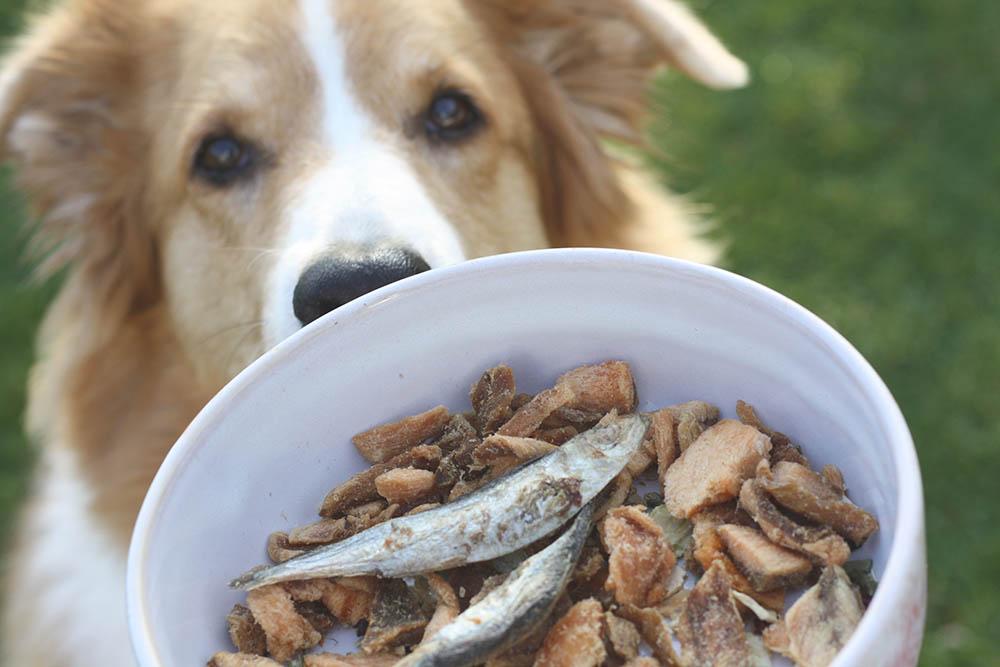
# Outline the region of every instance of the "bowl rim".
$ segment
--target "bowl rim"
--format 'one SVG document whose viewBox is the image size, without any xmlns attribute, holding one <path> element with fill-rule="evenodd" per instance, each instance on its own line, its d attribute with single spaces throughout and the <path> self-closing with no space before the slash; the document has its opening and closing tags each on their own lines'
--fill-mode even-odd
<svg viewBox="0 0 1000 667">
<path fill-rule="evenodd" d="M 874 408 L 886 427 L 885 436 L 890 449 L 897 482 L 897 522 L 893 541 L 879 586 L 857 629 L 834 663 L 839 666 L 849 659 L 858 660 L 881 641 L 880 634 L 906 598 L 913 583 L 908 575 L 914 558 L 924 559 L 924 514 L 922 480 L 915 447 L 902 412 L 882 379 L 858 350 L 840 333 L 808 309 L 771 288 L 725 269 L 644 252 L 596 248 L 562 248 L 524 251 L 488 256 L 436 269 L 387 285 L 347 304 L 313 322 L 281 342 L 246 367 L 206 404 L 168 452 L 145 496 L 133 530 L 127 557 L 126 599 L 129 633 L 135 657 L 142 666 L 162 665 L 155 646 L 147 612 L 147 592 L 144 587 L 146 554 L 151 531 L 174 478 L 190 459 L 203 432 L 225 416 L 228 409 L 246 389 L 273 370 L 309 341 L 342 322 L 350 322 L 356 315 L 402 294 L 432 288 L 438 283 L 469 273 L 523 270 L 541 265 L 585 265 L 634 270 L 640 268 L 677 272 L 717 282 L 720 286 L 770 301 L 789 318 L 815 335 L 847 368 L 874 400 Z"/>
</svg>

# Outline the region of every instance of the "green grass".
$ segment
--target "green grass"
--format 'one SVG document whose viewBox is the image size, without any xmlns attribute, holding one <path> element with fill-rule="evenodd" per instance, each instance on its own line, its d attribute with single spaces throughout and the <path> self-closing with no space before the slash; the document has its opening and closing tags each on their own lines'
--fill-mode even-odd
<svg viewBox="0 0 1000 667">
<path fill-rule="evenodd" d="M 719 0 L 693 3 L 753 69 L 756 81 L 746 90 L 718 95 L 671 75 L 655 91 L 664 111 L 652 128 L 659 152 L 652 160 L 672 187 L 713 206 L 719 236 L 731 242 L 727 265 L 791 296 L 825 318 L 852 340 L 882 374 L 899 401 L 915 435 L 924 474 L 930 563 L 930 606 L 923 666 L 1000 666 L 1000 421 L 994 417 L 1000 396 L 1000 133 L 996 119 L 1000 103 L 1000 39 L 1000 4 L 992 0 L 899 0 L 871 2 L 835 0 L 746 2 Z M 5 187 L 0 190 L 0 394 L 0 532 L 7 534 L 13 509 L 26 490 L 26 469 L 32 459 L 20 430 L 25 375 L 30 362 L 32 332 L 51 290 L 30 287 L 20 256 L 22 208 Z M 19 3 L 0 0 L 0 30 L 9 31 Z"/>
</svg>

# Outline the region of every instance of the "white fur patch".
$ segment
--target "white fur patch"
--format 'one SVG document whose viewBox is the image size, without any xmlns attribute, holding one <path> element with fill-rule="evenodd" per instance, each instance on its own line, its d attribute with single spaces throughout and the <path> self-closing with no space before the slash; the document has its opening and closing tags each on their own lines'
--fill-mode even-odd
<svg viewBox="0 0 1000 667">
<path fill-rule="evenodd" d="M 109 536 L 88 510 L 94 495 L 83 481 L 74 453 L 59 446 L 46 450 L 40 469 L 40 485 L 25 527 L 27 531 L 23 549 L 17 555 L 19 561 L 11 577 L 6 613 L 31 615 L 14 623 L 7 617 L 4 638 L 5 665 L 59 664 L 64 667 L 88 667 L 94 665 L 125 667 L 135 664 L 126 624 L 125 581 L 126 554 Z"/>
<path fill-rule="evenodd" d="M 302 39 L 313 62 L 319 79 L 323 116 L 322 138 L 326 160 L 301 186 L 288 205 L 289 229 L 283 251 L 271 277 L 264 313 L 266 342 L 271 346 L 300 328 L 292 310 L 292 295 L 300 273 L 314 256 L 328 248 L 335 248 L 338 243 L 366 244 L 380 242 L 395 243 L 418 252 L 432 268 L 460 262 L 466 258 L 458 235 L 432 201 L 411 166 L 385 141 L 379 139 L 373 122 L 354 97 L 344 66 L 345 51 L 332 16 L 329 0 L 300 0 L 302 11 Z"/>
</svg>

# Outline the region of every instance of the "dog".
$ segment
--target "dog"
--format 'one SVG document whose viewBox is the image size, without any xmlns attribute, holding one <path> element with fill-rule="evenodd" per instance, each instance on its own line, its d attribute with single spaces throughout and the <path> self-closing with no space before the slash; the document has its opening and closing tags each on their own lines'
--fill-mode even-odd
<svg viewBox="0 0 1000 667">
<path fill-rule="evenodd" d="M 211 396 L 266 349 L 338 306 L 397 279 L 478 256 L 552 246 L 602 246 L 639 249 L 704 262 L 716 260 L 717 248 L 699 236 L 699 223 L 682 201 L 662 190 L 614 146 L 641 143 L 647 85 L 660 65 L 672 67 L 713 88 L 736 88 L 747 81 L 747 69 L 685 8 L 671 0 L 68 0 L 37 17 L 9 53 L 0 78 L 0 146 L 34 212 L 42 272 L 63 271 L 63 283 L 41 326 L 25 424 L 41 458 L 6 573 L 3 664 L 26 666 L 133 665 L 124 609 L 124 571 L 129 535 L 145 491 L 168 449 Z"/>
</svg>

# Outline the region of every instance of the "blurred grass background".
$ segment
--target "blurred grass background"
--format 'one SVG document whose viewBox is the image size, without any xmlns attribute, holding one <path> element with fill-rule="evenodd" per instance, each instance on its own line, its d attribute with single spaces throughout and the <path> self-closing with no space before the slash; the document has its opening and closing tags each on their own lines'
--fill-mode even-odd
<svg viewBox="0 0 1000 667">
<path fill-rule="evenodd" d="M 994 0 L 795 1 L 694 0 L 693 5 L 753 69 L 755 80 L 747 90 L 718 95 L 670 74 L 654 90 L 663 111 L 651 128 L 658 152 L 650 158 L 671 187 L 711 206 L 719 238 L 729 242 L 727 266 L 781 291 L 818 313 L 847 336 L 879 370 L 899 401 L 917 441 L 925 481 L 930 569 L 930 607 L 922 666 L 1000 666 L 1000 323 L 1000 39 L 1000 4 Z M 23 208 L 0 173 L 0 529 L 0 536 L 8 537 L 16 505 L 26 492 L 31 453 L 21 432 L 25 379 L 31 361 L 33 332 L 53 287 L 32 285 L 21 255 L 25 239 Z M 15 32 L 24 0 L 0 0 L 0 33 Z"/>
</svg>

